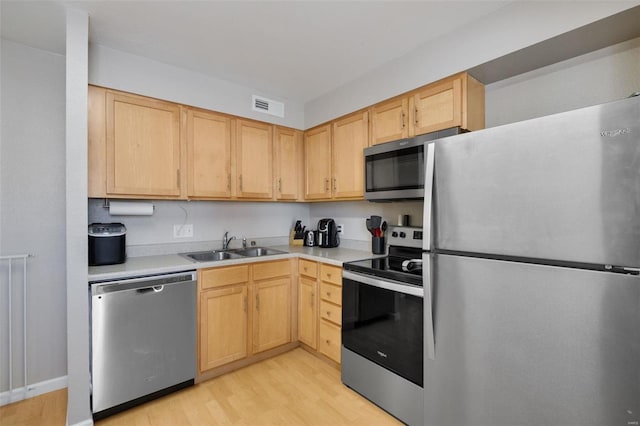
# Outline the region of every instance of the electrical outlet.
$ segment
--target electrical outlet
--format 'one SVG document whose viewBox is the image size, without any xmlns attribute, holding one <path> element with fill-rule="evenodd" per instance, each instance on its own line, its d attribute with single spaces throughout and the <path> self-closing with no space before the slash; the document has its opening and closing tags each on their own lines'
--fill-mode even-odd
<svg viewBox="0 0 640 426">
<path fill-rule="evenodd" d="M 344 225 L 342 224 L 338 224 L 336 225 L 337 229 L 338 234 L 339 233 L 343 233 L 344 227 Z"/>
<path fill-rule="evenodd" d="M 176 238 L 192 238 L 194 235 L 193 224 L 185 224 L 181 225 L 174 225 L 173 228 L 173 237 Z"/>
</svg>

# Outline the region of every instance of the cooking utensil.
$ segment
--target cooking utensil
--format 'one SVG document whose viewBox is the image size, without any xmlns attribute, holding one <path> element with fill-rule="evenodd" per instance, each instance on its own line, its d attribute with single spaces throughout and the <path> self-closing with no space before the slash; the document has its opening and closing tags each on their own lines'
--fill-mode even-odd
<svg viewBox="0 0 640 426">
<path fill-rule="evenodd" d="M 380 228 L 382 220 L 383 219 L 379 216 L 374 216 L 371 216 L 371 225 L 372 229 L 375 229 Z"/>
<path fill-rule="evenodd" d="M 371 220 L 372 219 L 368 218 L 366 220 L 366 224 L 367 230 L 373 235 L 371 236 L 375 236 L 374 228 L 372 227 Z"/>
<path fill-rule="evenodd" d="M 387 222 L 385 221 L 383 221 L 381 225 L 381 235 L 379 236 L 384 236 L 385 232 L 387 228 Z"/>
</svg>

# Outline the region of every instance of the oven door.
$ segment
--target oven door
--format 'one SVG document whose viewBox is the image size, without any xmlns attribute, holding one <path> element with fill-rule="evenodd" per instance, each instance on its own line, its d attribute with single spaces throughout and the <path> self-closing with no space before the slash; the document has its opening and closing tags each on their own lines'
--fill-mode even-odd
<svg viewBox="0 0 640 426">
<path fill-rule="evenodd" d="M 422 387 L 423 383 L 423 288 L 366 275 L 343 271 L 342 328 L 342 343 L 344 347 Z"/>
</svg>

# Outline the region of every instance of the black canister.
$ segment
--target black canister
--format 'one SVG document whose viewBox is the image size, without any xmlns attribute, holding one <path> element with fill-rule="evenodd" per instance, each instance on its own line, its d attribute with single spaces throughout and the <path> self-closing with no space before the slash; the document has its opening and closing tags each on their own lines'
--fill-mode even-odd
<svg viewBox="0 0 640 426">
<path fill-rule="evenodd" d="M 89 266 L 107 265 L 124 263 L 126 259 L 126 228 L 124 224 L 120 223 L 91 223 L 88 228 L 88 262 Z"/>
</svg>

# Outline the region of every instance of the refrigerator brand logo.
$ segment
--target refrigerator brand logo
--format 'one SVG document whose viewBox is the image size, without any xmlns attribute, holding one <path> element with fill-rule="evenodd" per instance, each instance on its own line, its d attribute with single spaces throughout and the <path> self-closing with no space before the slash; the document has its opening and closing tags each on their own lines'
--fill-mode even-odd
<svg viewBox="0 0 640 426">
<path fill-rule="evenodd" d="M 631 129 L 629 128 L 622 128 L 624 129 L 606 130 L 601 132 L 601 136 L 606 137 L 615 137 L 631 133 Z"/>
</svg>

